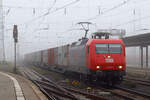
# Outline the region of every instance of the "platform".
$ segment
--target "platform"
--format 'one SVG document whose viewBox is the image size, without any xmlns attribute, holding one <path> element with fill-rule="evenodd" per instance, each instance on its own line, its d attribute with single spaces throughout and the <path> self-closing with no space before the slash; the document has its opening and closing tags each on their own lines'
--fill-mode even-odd
<svg viewBox="0 0 150 100">
<path fill-rule="evenodd" d="M 48 100 L 40 90 L 30 81 L 26 79 L 25 78 L 15 74 L 3 72 L 0 72 L 0 100 Z"/>
</svg>

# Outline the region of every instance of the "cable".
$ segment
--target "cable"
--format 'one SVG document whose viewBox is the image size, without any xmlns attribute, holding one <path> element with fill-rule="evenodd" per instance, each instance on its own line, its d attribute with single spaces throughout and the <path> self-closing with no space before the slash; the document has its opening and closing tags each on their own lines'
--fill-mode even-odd
<svg viewBox="0 0 150 100">
<path fill-rule="evenodd" d="M 11 9 L 12 8 L 9 8 L 6 13 L 6 15 L 8 15 Z"/>
<path fill-rule="evenodd" d="M 103 12 L 99 15 L 99 14 L 91 18 L 87 19 L 88 20 L 92 20 L 97 19 L 97 17 L 109 12 L 116 9 L 121 7 L 126 4 L 130 1 L 132 0 L 127 0 L 123 2 L 107 10 Z"/>
<path fill-rule="evenodd" d="M 52 7 L 49 8 L 47 13 L 50 13 L 51 9 L 55 6 L 56 2 L 56 0 L 54 0 Z"/>
<path fill-rule="evenodd" d="M 117 26 L 121 26 L 125 24 L 125 25 L 128 24 L 141 20 L 149 19 L 150 17 L 150 16 L 144 16 L 144 17 L 136 19 L 126 22 L 122 24 L 114 25 Z"/>
<path fill-rule="evenodd" d="M 46 8 L 42 7 L 31 7 L 19 6 L 14 6 L 4 5 L 3 8 L 7 8 L 16 9 L 49 9 L 49 7 L 44 7 Z"/>
<path fill-rule="evenodd" d="M 50 13 L 51 10 L 55 5 L 57 1 L 58 0 L 54 0 L 52 6 L 49 8 L 47 13 Z M 39 22 L 38 27 L 42 24 L 39 24 L 42 22 Z M 33 32 L 37 30 L 37 28 L 36 28 Z M 45 18 L 46 17 L 43 17 L 43 21 Z"/>
<path fill-rule="evenodd" d="M 41 18 L 44 18 L 48 15 L 62 9 L 75 3 L 79 2 L 81 0 L 77 0 L 67 4 L 54 10 L 50 12 L 50 11 L 54 6 L 56 4 L 56 0 L 54 0 L 53 5 L 52 7 L 47 10 L 49 11 L 41 16 L 38 16 L 38 17 L 30 21 L 29 22 L 31 22 Z M 38 30 L 36 29 L 32 32 L 36 32 Z M 26 25 L 28 25 L 28 22 L 27 23 L 26 21 Z M 40 21 L 39 24 L 37 25 L 40 25 Z"/>
<path fill-rule="evenodd" d="M 65 8 L 66 7 L 70 6 L 80 1 L 81 0 L 76 0 L 72 2 L 65 5 L 54 10 L 50 12 L 49 11 L 46 13 L 31 20 L 24 23 L 24 24 L 28 24 L 36 20 L 46 16 L 53 13 Z"/>
<path fill-rule="evenodd" d="M 122 13 L 125 14 L 125 11 L 124 12 L 121 12 L 116 14 L 113 14 L 113 15 L 104 16 L 106 18 L 106 17 L 114 17 L 114 16 L 117 16 L 119 15 L 122 14 Z M 148 0 L 147 1 L 142 1 L 142 3 L 144 2 L 144 4 L 141 5 L 141 3 L 140 3 L 140 6 L 145 7 L 143 5 L 145 5 L 146 2 L 149 5 L 148 2 L 149 2 Z M 99 14 L 99 15 L 97 15 L 97 17 L 103 15 L 104 13 L 102 13 L 101 15 Z M 96 16 L 95 17 L 93 17 L 93 20 L 94 18 L 96 19 L 95 17 L 96 17 Z M 137 3 L 137 1 L 133 3 Z M 92 17 L 91 20 L 92 20 Z M 139 4 L 139 3 L 138 3 Z M 90 19 L 90 18 L 89 19 Z"/>
<path fill-rule="evenodd" d="M 54 6 L 56 4 L 56 0 L 54 0 L 52 7 L 48 8 L 41 8 L 37 7 L 39 8 L 35 7 L 25 7 L 19 6 L 17 7 L 5 5 L 2 7 L 6 7 L 10 9 L 11 10 L 13 8 L 22 9 L 20 8 L 32 9 L 33 11 L 33 15 L 35 13 L 35 9 L 48 9 L 48 10 L 45 14 L 38 16 L 37 17 L 30 20 L 24 23 L 17 24 L 20 25 L 29 24 L 36 20 L 37 20 L 43 17 L 47 17 L 46 16 L 56 12 L 60 10 L 65 8 L 66 7 L 70 6 L 80 1 L 81 0 L 76 0 L 64 5 L 60 7 L 55 9 L 56 10 L 51 11 L 51 10 Z M 9 10 L 9 12 L 7 11 L 9 14 L 10 12 Z M 8 15 L 7 13 L 6 15 Z"/>
</svg>

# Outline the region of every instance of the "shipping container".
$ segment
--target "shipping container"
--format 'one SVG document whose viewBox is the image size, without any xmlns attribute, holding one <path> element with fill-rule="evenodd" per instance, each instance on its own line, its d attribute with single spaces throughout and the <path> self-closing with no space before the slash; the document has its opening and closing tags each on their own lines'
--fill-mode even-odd
<svg viewBox="0 0 150 100">
<path fill-rule="evenodd" d="M 39 57 L 41 58 L 40 63 L 41 65 L 45 64 L 43 62 L 43 51 L 40 51 L 41 56 Z"/>
<path fill-rule="evenodd" d="M 54 62 L 57 67 L 58 63 L 58 48 L 56 48 L 58 47 L 54 48 Z"/>
<path fill-rule="evenodd" d="M 66 55 L 67 61 L 67 66 L 69 66 L 69 53 L 70 45 L 67 45 L 67 57 Z"/>
<path fill-rule="evenodd" d="M 60 47 L 58 47 L 58 65 L 63 65 L 63 50 L 62 52 L 63 48 L 62 46 Z"/>
<path fill-rule="evenodd" d="M 86 72 L 87 67 L 86 64 L 85 49 L 85 45 L 75 45 L 77 46 L 73 46 L 69 48 L 69 70 L 79 72 L 84 72 L 82 73 Z"/>
<path fill-rule="evenodd" d="M 70 46 L 66 45 L 62 47 L 62 62 L 63 60 L 62 64 L 65 66 L 69 65 L 68 64 L 68 60 L 69 58 L 68 59 L 69 53 L 68 49 L 69 51 L 68 47 Z"/>
<path fill-rule="evenodd" d="M 43 65 L 48 65 L 48 50 L 44 50 L 43 53 Z"/>
<path fill-rule="evenodd" d="M 35 52 L 35 58 L 34 59 L 36 64 L 39 64 L 37 65 L 41 64 L 41 52 L 39 51 L 37 52 Z"/>
<path fill-rule="evenodd" d="M 52 48 L 50 49 L 48 49 L 48 64 L 50 65 L 54 65 L 54 49 Z"/>
</svg>

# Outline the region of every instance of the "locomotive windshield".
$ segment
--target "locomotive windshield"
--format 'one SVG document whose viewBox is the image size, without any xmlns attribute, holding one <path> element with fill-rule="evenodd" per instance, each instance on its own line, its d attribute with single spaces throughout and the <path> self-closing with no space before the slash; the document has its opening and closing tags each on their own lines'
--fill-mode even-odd
<svg viewBox="0 0 150 100">
<path fill-rule="evenodd" d="M 121 44 L 114 44 L 116 43 L 109 44 L 105 44 L 101 43 L 99 44 L 95 44 L 96 52 L 98 54 L 105 54 L 110 53 L 117 54 L 121 54 L 122 53 L 122 49 Z"/>
</svg>

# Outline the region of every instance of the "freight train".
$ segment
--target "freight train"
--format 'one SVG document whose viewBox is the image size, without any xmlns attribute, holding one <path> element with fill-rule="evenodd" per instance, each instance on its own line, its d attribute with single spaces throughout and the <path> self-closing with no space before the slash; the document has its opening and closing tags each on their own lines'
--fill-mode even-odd
<svg viewBox="0 0 150 100">
<path fill-rule="evenodd" d="M 81 79 L 85 79 L 89 81 L 89 82 L 98 81 L 105 82 L 109 84 L 114 84 L 122 81 L 123 80 L 123 76 L 126 74 L 125 69 L 126 69 L 125 46 L 122 40 L 120 39 L 95 39 L 97 38 L 90 39 L 85 38 L 81 39 L 77 42 L 75 42 L 69 45 L 59 46 L 61 47 L 50 48 L 46 50 L 43 50 L 35 52 L 28 54 L 25 55 L 25 61 L 28 63 L 40 66 L 59 71 L 60 72 L 65 73 L 69 72 L 75 75 L 79 75 Z"/>
</svg>

